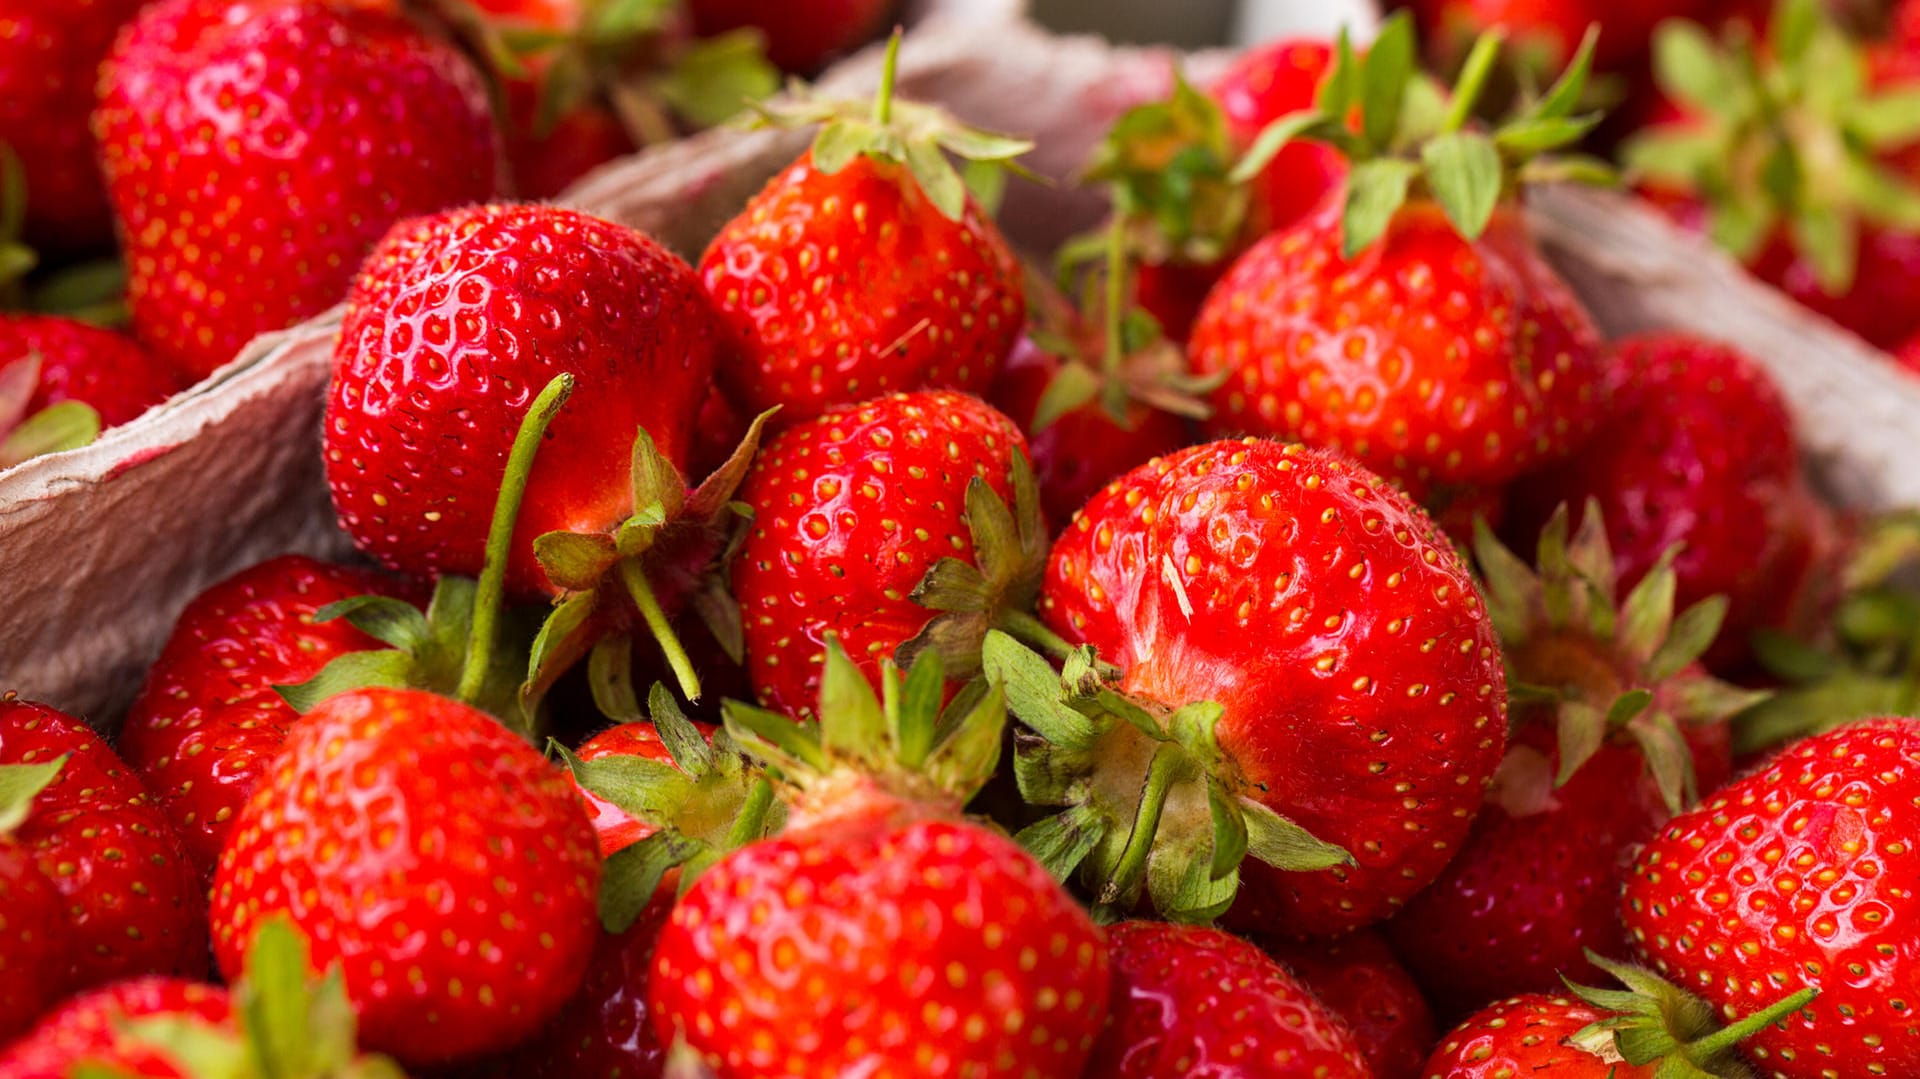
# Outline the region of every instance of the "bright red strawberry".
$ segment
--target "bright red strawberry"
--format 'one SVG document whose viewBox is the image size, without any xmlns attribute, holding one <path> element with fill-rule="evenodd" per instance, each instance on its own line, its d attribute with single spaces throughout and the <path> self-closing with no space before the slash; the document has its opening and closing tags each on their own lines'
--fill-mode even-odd
<svg viewBox="0 0 1920 1079">
<path fill-rule="evenodd" d="M 98 735 L 82 722 L 55 710 L 9 697 L 0 701 L 0 765 L 46 765 L 65 760 L 50 780 L 34 794 L 8 840 L 26 851 L 59 896 L 62 914 L 57 968 L 40 973 L 66 993 L 89 988 L 112 980 L 146 974 L 197 975 L 206 969 L 205 899 L 202 887 L 173 829 L 136 778 Z"/>
<path fill-rule="evenodd" d="M 137 1042 L 122 1031 L 126 1021 L 160 1018 L 198 1019 L 210 1023 L 227 1023 L 232 1011 L 228 992 L 223 988 L 170 977 L 148 977 L 118 982 L 78 995 L 39 1021 L 24 1037 L 0 1048 L 0 1079 L 71 1079 L 76 1064 L 98 1062 L 140 1079 L 182 1079 L 189 1074 L 165 1051 Z"/>
<path fill-rule="evenodd" d="M 749 672 L 762 703 L 795 716 L 807 715 L 818 691 L 820 649 L 833 633 L 871 676 L 904 645 L 938 647 L 958 675 L 993 620 L 1020 620 L 1036 589 L 1047 538 L 1023 460 L 1027 442 L 1008 418 L 976 398 L 948 391 L 902 394 L 840 407 L 782 432 L 768 442 L 738 496 L 755 511 L 752 525 L 732 564 L 733 587 L 744 623 Z"/>
<path fill-rule="evenodd" d="M 212 914 L 215 952 L 223 973 L 235 976 L 262 920 L 284 913 L 312 942 L 315 969 L 340 962 L 366 1045 L 421 1063 L 445 1062 L 500 1051 L 525 1039 L 545 1023 L 578 987 L 596 936 L 595 895 L 600 873 L 593 832 L 565 776 L 492 718 L 456 701 L 412 690 L 363 689 L 329 698 L 290 730 L 284 747 L 236 820 L 214 881 Z"/>
<path fill-rule="evenodd" d="M 1920 949 L 1920 910 L 1912 885 L 1920 825 L 1920 720 L 1877 718 L 1794 743 L 1760 770 L 1728 785 L 1696 809 L 1676 818 L 1640 852 L 1626 887 L 1621 913 L 1635 950 L 1655 968 L 1703 995 L 1717 1008 L 1736 1013 L 1760 1007 L 1802 986 L 1820 994 L 1778 1029 L 1763 1030 L 1747 1048 L 1768 1075 L 1797 1079 L 1920 1073 L 1915 1003 L 1920 1000 L 1920 967 L 1909 959 Z"/>
<path fill-rule="evenodd" d="M 608 728 L 579 746 L 575 754 L 582 762 L 611 757 L 631 757 L 663 763 L 671 763 L 671 753 L 652 723 L 635 721 Z M 609 800 L 579 786 L 575 781 L 579 796 L 595 831 L 601 856 L 607 858 L 653 833 L 654 827 L 633 817 Z M 704 732 L 711 737 L 711 727 Z"/>
<path fill-rule="evenodd" d="M 344 318 L 325 419 L 327 472 L 340 519 L 359 547 L 389 567 L 420 577 L 479 574 L 490 520 L 518 425 L 543 386 L 564 372 L 578 379 L 578 390 L 551 423 L 529 477 L 512 548 L 508 582 L 516 595 L 546 597 L 561 591 L 537 560 L 534 540 L 550 532 L 607 533 L 637 509 L 629 469 L 636 434 L 645 433 L 664 460 L 684 472 L 695 413 L 711 379 L 714 334 L 704 298 L 686 263 L 635 230 L 557 207 L 496 205 L 461 209 L 401 223 L 381 242 L 354 286 Z"/>
<path fill-rule="evenodd" d="M 783 70 L 802 75 L 814 73 L 828 61 L 869 41 L 883 29 L 896 0 L 690 0 L 689 6 L 696 33 L 705 38 L 749 27 L 764 35 L 769 58 Z"/>
<path fill-rule="evenodd" d="M 935 108 L 891 101 L 896 40 L 871 118 L 860 103 L 803 102 L 782 119 L 828 123 L 835 140 L 821 141 L 775 178 L 711 241 L 698 270 L 725 330 L 720 376 L 729 395 L 750 414 L 781 406 L 780 424 L 804 421 L 832 407 L 898 391 L 939 388 L 984 392 L 1020 334 L 1025 314 L 1021 271 L 1005 239 L 969 194 L 945 156 L 953 148 L 995 163 L 1023 153 L 1029 144 L 959 127 Z"/>
<path fill-rule="evenodd" d="M 789 789 L 791 814 L 781 835 L 742 847 L 711 865 L 681 897 L 657 943 L 647 1003 L 662 1045 L 683 1037 L 723 1079 L 779 1074 L 795 1078 L 908 1074 L 1059 1076 L 1080 1075 L 1107 1011 L 1107 944 L 1099 928 L 1042 866 L 999 831 L 965 819 L 961 809 L 993 773 L 1005 732 L 1006 711 L 999 689 L 988 689 L 941 717 L 941 687 L 947 678 L 937 651 L 925 651 L 904 678 L 889 662 L 881 670 L 881 695 L 835 641 L 823 662 L 818 725 L 796 728 L 786 715 L 728 703 L 727 730 L 749 751 L 773 763 Z"/>
<path fill-rule="evenodd" d="M 136 336 L 187 373 L 202 376 L 227 362 L 255 334 L 285 327 L 339 303 L 372 242 L 400 218 L 490 198 L 502 169 L 500 143 L 480 76 L 459 52 L 398 16 L 315 0 L 166 0 L 150 5 L 120 38 L 105 71 L 94 124 L 129 266 L 129 297 Z"/>
<path fill-rule="evenodd" d="M 1134 704 L 1107 690 L 1083 655 L 1069 664 L 1061 689 L 1047 693 L 1043 661 L 997 637 L 988 641 L 988 671 L 1007 681 L 1014 710 L 1039 734 L 1019 775 L 1028 801 L 1071 808 L 1022 835 L 1094 833 L 1081 870 L 1101 902 L 1126 910 L 1145 892 L 1162 915 L 1179 920 L 1211 920 L 1231 905 L 1230 923 L 1267 935 L 1329 935 L 1381 920 L 1437 874 L 1463 841 L 1506 738 L 1506 682 L 1492 622 L 1467 569 L 1425 515 L 1383 480 L 1332 453 L 1250 438 L 1195 447 L 1142 466 L 1096 495 L 1054 545 L 1039 606 L 1046 624 L 1071 643 L 1090 645 L 1124 673 L 1117 684 Z"/>
<path fill-rule="evenodd" d="M 1294 121 L 1346 147 L 1356 167 L 1341 193 L 1292 226 L 1267 236 L 1241 257 L 1207 299 L 1188 345 L 1193 370 L 1222 380 L 1213 395 L 1212 432 L 1268 435 L 1346 451 L 1383 474 L 1425 485 L 1501 484 L 1536 463 L 1564 458 L 1582 443 L 1600 418 L 1601 346 L 1591 318 L 1533 244 L 1514 193 L 1527 154 L 1499 149 L 1491 136 L 1459 129 L 1479 87 L 1470 73 L 1447 119 L 1428 132 L 1431 165 L 1408 159 L 1376 129 L 1413 91 L 1415 72 L 1384 61 L 1330 76 L 1329 86 L 1346 88 Z M 1561 86 L 1514 122 L 1516 129 L 1564 120 L 1575 105 L 1585 67 L 1577 63 Z M 1396 16 L 1383 30 L 1375 55 L 1408 56 L 1409 20 Z M 1508 177 L 1502 191 L 1459 181 L 1467 160 Z M 1362 136 L 1349 131 L 1348 110 L 1365 99 L 1376 115 L 1362 118 Z M 1404 169 L 1423 169 L 1428 178 L 1410 189 Z"/>
<path fill-rule="evenodd" d="M 1124 922 L 1110 929 L 1112 964 L 1111 1016 L 1087 1073 L 1113 1079 L 1180 1079 L 1200 1075 L 1365 1079 L 1373 1078 L 1358 1037 L 1298 979 L 1253 945 L 1215 929 L 1150 922 Z"/>
<path fill-rule="evenodd" d="M 38 358 L 39 370 L 24 411 L 30 415 L 62 401 L 76 401 L 93 408 L 103 428 L 127 423 L 184 387 L 183 378 L 173 369 L 129 337 L 68 318 L 18 314 L 0 316 L 0 367 Z"/>
<path fill-rule="evenodd" d="M 1832 515 L 1811 493 L 1803 478 L 1793 420 L 1781 393 L 1760 365 L 1728 346 L 1683 335 L 1657 334 L 1626 339 L 1617 346 L 1613 417 L 1578 457 L 1523 480 L 1511 492 L 1509 523 L 1514 535 L 1532 537 L 1562 504 L 1580 507 L 1594 499 L 1605 520 L 1614 564 L 1623 588 L 1635 585 L 1673 548 L 1678 604 L 1687 607 L 1714 595 L 1726 595 L 1729 605 L 1715 662 L 1738 660 L 1752 631 L 1768 624 L 1770 613 L 1782 609 L 1782 582 L 1795 580 Z"/>
<path fill-rule="evenodd" d="M 1245 151 L 1267 127 L 1287 115 L 1314 107 L 1321 87 L 1334 65 L 1334 45 L 1322 39 L 1291 38 L 1272 41 L 1244 51 L 1207 91 L 1218 103 L 1233 141 L 1240 150 Z M 1253 182 L 1248 238 L 1287 226 L 1313 210 L 1345 180 L 1346 162 L 1334 149 L 1319 143 L 1304 141 L 1287 145 L 1268 162 Z"/>
<path fill-rule="evenodd" d="M 1275 958 L 1333 1014 L 1352 1030 L 1375 1079 L 1415 1079 L 1436 1040 L 1434 1016 L 1420 989 L 1378 932 L 1364 930 L 1328 941 L 1282 943 L 1271 951 Z"/>
<path fill-rule="evenodd" d="M 210 880 L 230 826 L 282 744 L 298 713 L 276 689 L 309 681 L 337 656 L 382 647 L 343 618 L 322 623 L 314 620 L 321 608 L 361 595 L 404 595 L 396 582 L 360 569 L 326 564 L 302 555 L 284 555 L 258 564 L 210 587 L 188 604 L 120 730 L 119 747 L 127 762 L 138 769 L 184 841 L 195 865 Z"/>
<path fill-rule="evenodd" d="M 24 239 L 38 249 L 63 254 L 97 251 L 112 243 L 112 222 L 87 121 L 94 105 L 97 70 L 121 25 L 135 15 L 147 0 L 82 0 L 68 4 L 48 4 L 41 0 L 5 0 L 0 3 L 0 140 L 23 166 L 27 198 Z"/>
</svg>

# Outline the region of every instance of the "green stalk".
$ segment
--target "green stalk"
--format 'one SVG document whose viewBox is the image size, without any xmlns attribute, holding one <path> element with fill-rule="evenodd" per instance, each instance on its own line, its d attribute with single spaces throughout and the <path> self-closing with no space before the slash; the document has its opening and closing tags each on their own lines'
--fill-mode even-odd
<svg viewBox="0 0 1920 1079">
<path fill-rule="evenodd" d="M 1441 129 L 1444 134 L 1460 131 L 1471 117 L 1499 56 L 1505 35 L 1498 30 L 1492 30 L 1480 36 L 1475 42 L 1456 84 L 1452 102 Z"/>
<path fill-rule="evenodd" d="M 889 40 L 884 60 L 880 86 L 874 103 L 873 118 L 875 124 L 884 127 L 890 123 L 898 60 L 902 39 L 902 32 L 897 27 Z"/>
<path fill-rule="evenodd" d="M 474 703 L 482 692 L 491 663 L 513 539 L 531 468 L 547 429 L 575 387 L 575 377 L 564 372 L 551 380 L 535 399 L 522 420 L 511 449 L 489 530 L 482 572 L 478 580 L 467 652 L 456 695 L 462 702 Z"/>
<path fill-rule="evenodd" d="M 1037 618 L 1023 610 L 1003 610 L 995 618 L 995 627 L 1005 632 L 1019 641 L 1055 660 L 1063 660 L 1074 651 L 1074 646 L 1048 628 Z"/>
<path fill-rule="evenodd" d="M 1750 1015 L 1707 1036 L 1686 1044 L 1686 1055 L 1693 1060 L 1709 1059 L 1714 1055 L 1731 1051 L 1742 1042 L 1766 1027 L 1780 1021 L 1804 1007 L 1819 994 L 1814 988 L 1806 988 L 1780 1001 L 1768 1008 Z"/>
<path fill-rule="evenodd" d="M 1111 878 L 1103 889 L 1099 900 L 1104 904 L 1111 904 L 1133 894 L 1144 877 L 1148 858 L 1151 853 L 1168 797 L 1176 777 L 1187 768 L 1186 752 L 1173 742 L 1160 744 L 1152 760 L 1131 832 Z"/>
<path fill-rule="evenodd" d="M 772 784 L 763 776 L 754 781 L 725 839 L 726 849 L 732 850 L 756 839 L 764 828 L 767 814 L 773 802 L 774 794 Z"/>
<path fill-rule="evenodd" d="M 644 568 L 637 559 L 627 558 L 619 562 L 619 572 L 629 594 L 638 609 L 652 636 L 661 649 L 683 694 L 690 700 L 698 700 L 702 693 L 700 682 L 691 660 L 673 629 L 646 576 Z"/>
</svg>

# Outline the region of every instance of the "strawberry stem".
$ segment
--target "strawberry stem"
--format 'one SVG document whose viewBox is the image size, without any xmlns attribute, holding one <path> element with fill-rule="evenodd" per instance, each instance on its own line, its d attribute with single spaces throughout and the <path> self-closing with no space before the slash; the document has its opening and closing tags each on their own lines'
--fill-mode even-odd
<svg viewBox="0 0 1920 1079">
<path fill-rule="evenodd" d="M 1099 898 L 1103 905 L 1130 904 L 1145 876 L 1147 860 L 1154 847 L 1154 843 L 1169 794 L 1176 779 L 1187 770 L 1187 753 L 1175 743 L 1165 742 L 1157 748 L 1151 762 L 1139 805 L 1129 837 L 1109 881 Z"/>
<path fill-rule="evenodd" d="M 771 783 L 763 776 L 753 782 L 725 839 L 725 849 L 733 850 L 758 838 L 763 834 L 766 824 L 766 816 L 774 801 L 774 791 Z"/>
<path fill-rule="evenodd" d="M 1816 989 L 1808 987 L 1761 1011 L 1752 1014 L 1711 1034 L 1686 1044 L 1687 1057 L 1697 1060 L 1707 1059 L 1714 1055 L 1733 1050 L 1737 1045 L 1766 1027 L 1785 1019 L 1811 1002 L 1819 994 Z"/>
<path fill-rule="evenodd" d="M 1451 104 L 1441 129 L 1444 134 L 1460 131 L 1471 117 L 1498 58 L 1504 39 L 1504 32 L 1496 27 L 1481 35 L 1475 42 L 1456 83 Z"/>
<path fill-rule="evenodd" d="M 1037 618 L 1027 612 L 1015 609 L 1001 611 L 995 621 L 995 626 L 1015 639 L 1056 660 L 1063 660 L 1074 651 L 1074 646 L 1052 631 Z"/>
<path fill-rule="evenodd" d="M 488 536 L 483 568 L 478 581 L 467 652 L 456 695 L 459 700 L 472 705 L 482 693 L 492 658 L 514 531 L 534 460 L 547 429 L 575 387 L 574 375 L 562 372 L 545 386 L 523 417 L 509 455 Z"/>
<path fill-rule="evenodd" d="M 897 73 L 898 58 L 903 36 L 902 30 L 897 26 L 889 39 L 884 59 L 880 85 L 874 102 L 873 119 L 876 125 L 884 127 L 891 122 L 893 98 Z"/>
<path fill-rule="evenodd" d="M 646 576 L 644 567 L 637 559 L 623 559 L 619 565 L 619 572 L 629 594 L 638 609 L 652 636 L 661 649 L 683 694 L 690 700 L 698 700 L 702 692 L 700 682 L 691 660 L 673 629 Z"/>
</svg>

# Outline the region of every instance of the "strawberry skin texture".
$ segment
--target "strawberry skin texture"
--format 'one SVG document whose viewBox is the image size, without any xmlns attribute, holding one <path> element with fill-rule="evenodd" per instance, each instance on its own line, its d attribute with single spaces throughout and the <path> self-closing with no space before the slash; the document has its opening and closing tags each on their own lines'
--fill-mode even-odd
<svg viewBox="0 0 1920 1079">
<path fill-rule="evenodd" d="M 1321 85 L 1333 65 L 1333 48 L 1327 40 L 1310 39 L 1280 39 L 1243 52 L 1208 91 L 1220 106 L 1234 141 L 1243 148 L 1249 146 L 1268 125 L 1291 113 L 1312 108 Z M 1341 186 L 1347 173 L 1346 161 L 1331 146 L 1302 140 L 1286 145 L 1254 180 L 1251 227 L 1255 236 L 1291 224 L 1316 208 L 1328 194 Z"/>
<path fill-rule="evenodd" d="M 1729 784 L 1697 808 L 1676 818 L 1639 853 L 1620 910 L 1634 948 L 1652 967 L 1731 1014 L 1755 1012 L 1804 987 L 1816 987 L 1821 994 L 1783 1025 L 1761 1030 L 1742 1046 L 1767 1076 L 1794 1079 L 1920 1074 L 1920 907 L 1913 886 L 1920 816 L 1920 720 L 1876 718 L 1795 743 L 1757 772 Z"/>
<path fill-rule="evenodd" d="M 658 893 L 624 934 L 602 936 L 578 992 L 535 1039 L 507 1056 L 501 1067 L 486 1072 L 507 1079 L 659 1079 L 663 1076 L 668 1048 L 655 1034 L 647 1004 L 656 941 L 675 902 L 672 886 Z"/>
<path fill-rule="evenodd" d="M 699 264 L 699 275 L 723 323 L 722 382 L 748 416 L 781 405 L 778 423 L 789 424 L 815 417 L 831 407 L 899 391 L 944 387 L 980 394 L 987 389 L 1024 326 L 1025 304 L 1019 267 L 1003 236 L 970 197 L 959 223 L 942 216 L 903 167 L 859 156 L 835 175 L 818 172 L 809 153 L 774 179 L 713 240 Z"/>
<path fill-rule="evenodd" d="M 1089 643 L 1125 672 L 1125 691 L 1170 706 L 1212 699 L 1225 709 L 1214 734 L 1231 772 L 1224 781 L 1353 855 L 1356 865 L 1311 873 L 1287 873 L 1250 859 L 1241 865 L 1241 890 L 1227 921 L 1253 931 L 1325 936 L 1380 920 L 1436 875 L 1463 841 L 1505 744 L 1505 675 L 1493 627 L 1470 575 L 1427 517 L 1384 481 L 1336 454 L 1257 439 L 1193 447 L 1136 469 L 1096 495 L 1055 543 L 1039 606 L 1046 624 L 1072 643 Z"/>
<path fill-rule="evenodd" d="M 595 902 L 600 866 L 592 830 L 565 776 L 490 717 L 458 702 L 416 691 L 365 689 L 334 696 L 289 731 L 285 746 L 235 822 L 214 881 L 212 915 L 216 959 L 228 978 L 237 975 L 258 922 L 283 913 L 310 939 L 315 970 L 340 962 L 349 996 L 360 1016 L 361 1045 L 419 1064 L 442 1063 L 508 1048 L 532 1034 L 570 997 L 580 982 L 598 931 Z"/>
<path fill-rule="evenodd" d="M 121 35 L 106 68 L 94 124 L 129 268 L 129 297 L 136 336 L 190 375 L 203 376 L 227 362 L 254 335 L 288 326 L 338 303 L 371 244 L 399 218 L 490 198 L 500 182 L 501 148 L 481 76 L 458 51 L 397 16 L 309 0 L 165 0 L 151 6 Z"/>
<path fill-rule="evenodd" d="M 1719 593 L 1730 600 L 1721 641 L 1739 645 L 1780 606 L 1779 585 L 1804 563 L 1822 518 L 1832 515 L 1811 494 L 1803 480 L 1792 417 L 1777 386 L 1756 362 L 1725 345 L 1682 336 L 1651 334 L 1618 343 L 1614 414 L 1603 429 L 1576 458 L 1515 485 L 1510 503 L 1510 535 L 1529 543 L 1560 503 L 1572 507 L 1576 526 L 1587 499 L 1599 500 L 1624 595 L 1671 545 L 1683 544 L 1674 565 L 1678 580 L 1676 604 L 1680 609 Z"/>
<path fill-rule="evenodd" d="M 0 1047 L 24 1032 L 40 1014 L 60 998 L 67 967 L 61 955 L 62 932 L 67 924 L 61 896 L 40 869 L 31 851 L 10 838 L 0 838 Z"/>
<path fill-rule="evenodd" d="M 1013 453 L 1026 451 L 1026 440 L 1012 421 L 977 398 L 953 392 L 933 391 L 897 395 L 839 408 L 783 432 L 765 444 L 738 497 L 754 510 L 754 522 L 732 565 L 732 584 L 743 615 L 749 672 L 760 699 L 767 707 L 798 716 L 811 715 L 818 688 L 819 662 L 827 635 L 832 633 L 872 680 L 881 662 L 924 627 L 933 613 L 909 598 L 931 566 L 945 556 L 972 562 L 972 547 L 964 517 L 967 486 L 977 475 L 1011 507 Z"/>
<path fill-rule="evenodd" d="M 1251 944 L 1216 929 L 1149 922 L 1124 922 L 1110 929 L 1112 964 L 1111 1016 L 1086 1073 L 1112 1079 L 1183 1079 L 1190 1076 L 1339 1079 L 1373 1079 L 1356 1037 L 1302 982 Z"/>
<path fill-rule="evenodd" d="M 42 0 L 0 0 L 0 141 L 16 154 L 23 168 L 27 193 L 25 240 L 37 249 L 67 255 L 101 249 L 112 242 L 112 222 L 88 124 L 93 108 L 96 72 L 122 24 L 134 17 L 147 0 L 75 0 L 71 3 L 49 4 Z"/>
<path fill-rule="evenodd" d="M 969 823 L 926 817 L 897 804 L 835 818 L 739 849 L 708 869 L 682 897 L 657 941 L 649 1004 L 661 1044 L 683 1033 L 723 1079 L 778 1075 L 795 1079 L 835 1079 L 842 1076 L 987 1075 L 1044 1079 L 1081 1074 L 1107 1006 L 1107 947 L 1100 930 L 1040 865 L 1004 836 Z"/>
<path fill-rule="evenodd" d="M 26 850 L 59 895 L 64 916 L 59 943 L 64 970 L 58 983 L 71 992 L 121 978 L 147 974 L 195 976 L 206 972 L 206 909 L 203 888 L 175 832 L 135 776 L 89 726 L 50 708 L 15 699 L 0 700 L 0 764 L 37 764 L 71 754 L 58 776 L 35 797 L 28 818 L 11 837 Z"/>
<path fill-rule="evenodd" d="M 177 1079 L 191 1074 L 156 1050 L 140 1046 L 119 1033 L 119 1025 L 128 1020 L 166 1016 L 225 1023 L 231 1018 L 230 1000 L 226 989 L 169 977 L 148 977 L 117 982 L 75 997 L 37 1023 L 26 1035 L 0 1051 L 0 1079 L 69 1079 L 75 1066 L 85 1063 L 100 1063 L 131 1076 Z"/>
<path fill-rule="evenodd" d="M 37 353 L 41 362 L 40 381 L 27 407 L 28 416 L 56 403 L 71 400 L 87 404 L 99 414 L 103 428 L 127 423 L 186 386 L 181 374 L 130 337 L 68 318 L 32 315 L 0 315 L 0 365 Z"/>
<path fill-rule="evenodd" d="M 674 763 L 670 752 L 652 723 L 636 721 L 617 725 L 603 731 L 580 745 L 575 754 L 583 762 L 609 757 L 632 756 L 670 765 Z M 632 817 L 625 811 L 599 795 L 576 784 L 575 789 L 592 824 L 601 856 L 606 858 L 654 833 L 653 827 Z M 696 727 L 711 741 L 714 727 L 696 722 Z"/>
<path fill-rule="evenodd" d="M 1364 930 L 1329 941 L 1283 943 L 1269 952 L 1355 1034 L 1375 1079 L 1415 1079 L 1437 1038 L 1433 1014 L 1421 991 L 1379 932 Z"/>
<path fill-rule="evenodd" d="M 555 591 L 534 557 L 533 540 L 546 532 L 606 532 L 633 512 L 629 469 L 634 436 L 644 428 L 665 458 L 685 471 L 694 417 L 712 376 L 714 331 L 704 298 L 686 263 L 635 230 L 545 204 L 462 208 L 400 224 L 380 243 L 355 284 L 344 318 L 325 418 L 326 469 L 339 518 L 360 549 L 392 569 L 423 578 L 447 573 L 477 576 L 482 566 L 486 536 L 515 432 L 531 401 L 554 376 L 571 372 L 579 386 L 549 427 L 528 481 L 509 564 L 509 587 L 518 596 L 544 599 Z"/>
<path fill-rule="evenodd" d="M 855 49 L 882 31 L 896 0 L 691 0 L 689 6 L 696 35 L 704 38 L 740 28 L 758 28 L 765 39 L 768 58 L 783 70 L 798 74 L 812 74 L 833 57 Z"/>
<path fill-rule="evenodd" d="M 404 595 L 393 581 L 371 572 L 323 563 L 302 555 L 285 555 L 258 564 L 212 586 L 188 604 L 127 717 L 119 735 L 119 747 L 127 762 L 139 771 L 181 837 L 197 869 L 210 880 L 231 824 L 300 716 L 274 687 L 304 683 L 340 654 L 386 647 L 341 619 L 317 624 L 313 617 L 321 607 L 359 595 Z"/>
<path fill-rule="evenodd" d="M 1600 418 L 1603 363 L 1598 332 L 1569 289 L 1534 249 L 1524 224 L 1510 207 L 1498 210 L 1484 237 L 1472 244 L 1460 238 L 1436 205 L 1415 201 L 1397 215 L 1384 239 L 1347 262 L 1340 255 L 1342 201 L 1334 197 L 1292 227 L 1269 235 L 1244 254 L 1210 295 L 1189 341 L 1190 364 L 1198 374 L 1228 373 L 1212 397 L 1216 410 L 1208 429 L 1217 434 L 1257 434 L 1342 450 L 1390 478 L 1452 484 L 1492 485 L 1508 481 L 1528 467 L 1564 458 L 1585 440 Z"/>
<path fill-rule="evenodd" d="M 1431 1079 L 1511 1079 L 1522 1076 L 1550 1079 L 1654 1079 L 1658 1064 L 1635 1066 L 1618 1059 L 1611 1060 L 1568 1043 L 1568 1039 L 1592 1023 L 1608 1015 L 1568 996 L 1524 995 L 1503 1000 L 1470 1017 L 1442 1039 L 1420 1074 Z"/>
</svg>

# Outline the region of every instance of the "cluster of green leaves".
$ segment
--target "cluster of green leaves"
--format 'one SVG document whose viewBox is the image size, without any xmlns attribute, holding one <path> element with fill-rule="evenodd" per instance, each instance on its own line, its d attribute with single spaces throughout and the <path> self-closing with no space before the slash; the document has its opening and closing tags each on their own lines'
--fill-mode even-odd
<svg viewBox="0 0 1920 1079">
<path fill-rule="evenodd" d="M 1588 950 L 1588 961 L 1622 983 L 1624 989 L 1603 989 L 1567 983 L 1573 994 L 1609 1015 L 1574 1034 L 1572 1043 L 1602 1055 L 1617 1055 L 1636 1068 L 1651 1066 L 1657 1079 L 1743 1079 L 1754 1074 L 1736 1049 L 1740 1043 L 1768 1026 L 1779 1023 L 1806 1006 L 1819 994 L 1814 988 L 1802 989 L 1765 1008 L 1723 1025 L 1715 1006 L 1644 969 L 1611 961 Z"/>
</svg>

